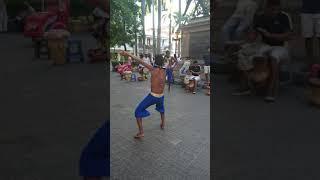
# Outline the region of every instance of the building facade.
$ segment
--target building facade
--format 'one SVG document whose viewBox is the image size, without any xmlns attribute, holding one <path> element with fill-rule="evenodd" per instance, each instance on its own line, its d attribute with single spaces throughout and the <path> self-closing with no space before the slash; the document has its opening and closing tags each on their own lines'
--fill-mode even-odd
<svg viewBox="0 0 320 180">
<path fill-rule="evenodd" d="M 202 17 L 191 20 L 188 24 L 181 27 L 182 36 L 181 41 L 181 57 L 188 57 L 201 60 L 202 59 L 204 55 L 209 55 L 208 49 L 210 46 L 210 17 L 208 16 L 206 17 Z"/>
</svg>

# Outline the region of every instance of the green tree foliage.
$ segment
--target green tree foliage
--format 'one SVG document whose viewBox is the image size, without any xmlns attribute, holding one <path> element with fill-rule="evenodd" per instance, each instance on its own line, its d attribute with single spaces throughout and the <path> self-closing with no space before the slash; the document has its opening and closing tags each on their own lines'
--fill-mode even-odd
<svg viewBox="0 0 320 180">
<path fill-rule="evenodd" d="M 196 17 L 200 15 L 207 16 L 210 14 L 210 1 L 208 0 L 187 0 L 187 1 L 186 5 L 185 10 L 182 16 L 183 16 L 187 15 L 187 13 L 189 9 L 189 7 L 191 3 L 195 3 L 195 6 L 190 15 L 194 17 Z"/>
<path fill-rule="evenodd" d="M 191 15 L 188 14 L 183 16 L 184 15 L 179 15 L 179 12 L 175 12 L 174 11 L 173 16 L 176 26 L 178 26 L 180 21 L 183 26 L 185 24 L 188 23 L 191 18 Z"/>
<path fill-rule="evenodd" d="M 198 17 L 205 16 L 209 16 L 210 14 L 210 1 L 208 0 L 187 0 L 185 9 L 183 14 L 180 15 L 179 12 L 177 12 L 173 13 L 173 17 L 177 28 L 177 25 L 178 27 L 180 21 L 182 25 L 188 24 L 187 23 L 192 19 Z M 189 9 L 191 3 L 195 3 L 195 7 L 193 9 L 192 8 L 190 13 L 187 13 Z"/>
<path fill-rule="evenodd" d="M 113 47 L 117 45 L 120 46 L 124 46 L 125 50 L 127 44 L 131 46 L 135 45 L 134 44 L 135 34 L 137 33 L 141 34 L 141 22 L 137 18 L 141 19 L 141 10 L 137 4 L 136 5 L 135 0 L 111 0 L 110 3 L 110 18 L 111 16 L 110 23 L 110 46 Z"/>
</svg>

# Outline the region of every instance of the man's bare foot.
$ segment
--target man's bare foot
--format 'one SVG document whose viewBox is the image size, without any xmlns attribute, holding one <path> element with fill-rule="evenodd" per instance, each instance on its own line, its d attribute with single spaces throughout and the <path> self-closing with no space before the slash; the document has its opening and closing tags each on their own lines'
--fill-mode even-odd
<svg viewBox="0 0 320 180">
<path fill-rule="evenodd" d="M 163 120 L 160 125 L 160 128 L 163 129 L 164 129 L 165 124 Z"/>
<path fill-rule="evenodd" d="M 134 138 L 139 139 L 144 137 L 144 133 L 137 133 L 134 137 Z"/>
</svg>

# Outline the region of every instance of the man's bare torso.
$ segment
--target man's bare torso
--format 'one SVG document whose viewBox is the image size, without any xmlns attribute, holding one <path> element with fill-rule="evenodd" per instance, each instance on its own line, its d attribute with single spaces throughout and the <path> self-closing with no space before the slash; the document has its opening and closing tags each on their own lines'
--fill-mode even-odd
<svg viewBox="0 0 320 180">
<path fill-rule="evenodd" d="M 154 68 L 151 72 L 151 92 L 157 94 L 163 94 L 165 86 L 165 70 L 161 68 Z"/>
</svg>

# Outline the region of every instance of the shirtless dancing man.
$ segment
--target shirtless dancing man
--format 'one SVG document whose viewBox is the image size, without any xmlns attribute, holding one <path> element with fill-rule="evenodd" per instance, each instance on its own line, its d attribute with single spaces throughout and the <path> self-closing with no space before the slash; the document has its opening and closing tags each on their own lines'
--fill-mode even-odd
<svg viewBox="0 0 320 180">
<path fill-rule="evenodd" d="M 134 137 L 135 138 L 140 138 L 144 137 L 144 134 L 142 122 L 142 118 L 144 118 L 150 115 L 150 114 L 146 109 L 152 105 L 156 105 L 156 110 L 161 113 L 160 114 L 161 118 L 160 128 L 164 130 L 165 120 L 165 116 L 164 111 L 165 113 L 164 104 L 164 92 L 165 82 L 166 72 L 163 66 L 164 59 L 163 59 L 162 55 L 156 55 L 155 58 L 154 66 L 150 66 L 152 65 L 146 63 L 141 59 L 128 53 L 129 52 L 122 51 L 122 55 L 131 57 L 132 59 L 137 61 L 140 65 L 141 64 L 149 70 L 151 74 L 151 91 L 143 100 L 138 106 L 135 111 L 135 115 L 139 131 Z"/>
</svg>

